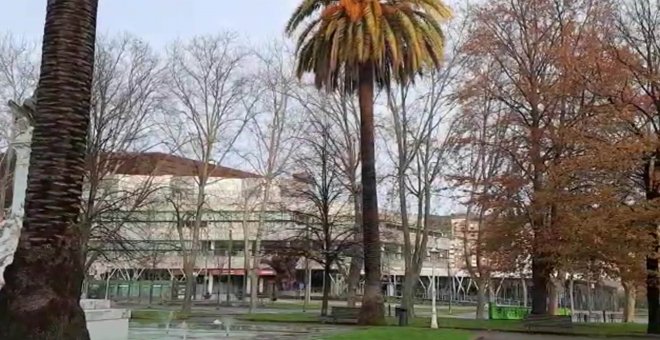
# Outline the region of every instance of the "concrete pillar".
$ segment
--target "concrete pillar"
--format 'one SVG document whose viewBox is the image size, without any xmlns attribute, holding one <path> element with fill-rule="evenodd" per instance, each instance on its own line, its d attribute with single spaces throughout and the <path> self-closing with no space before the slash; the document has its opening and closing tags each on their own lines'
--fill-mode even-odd
<svg viewBox="0 0 660 340">
<path fill-rule="evenodd" d="M 208 292 L 211 296 L 213 293 L 214 276 L 208 273 L 207 273 L 208 285 Z"/>
<path fill-rule="evenodd" d="M 17 136 L 15 143 L 12 143 L 12 147 L 14 148 L 16 157 L 16 163 L 13 187 L 13 194 L 11 210 L 12 215 L 21 217 L 21 221 L 24 214 L 24 204 L 26 192 L 29 166 L 31 149 L 30 150 L 30 145 L 32 133 L 32 129 L 30 126 L 27 130 Z"/>
</svg>

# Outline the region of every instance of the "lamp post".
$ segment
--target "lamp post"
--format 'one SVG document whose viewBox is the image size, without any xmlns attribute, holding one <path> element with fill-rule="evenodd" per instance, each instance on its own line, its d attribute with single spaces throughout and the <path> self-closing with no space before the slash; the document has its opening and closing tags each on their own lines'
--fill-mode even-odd
<svg viewBox="0 0 660 340">
<path fill-rule="evenodd" d="M 431 329 L 438 329 L 437 318 L 436 295 L 436 279 L 435 275 L 436 257 L 438 253 L 438 249 L 434 246 L 430 251 L 430 257 L 432 268 L 431 285 L 431 298 L 432 302 L 431 311 Z"/>
</svg>

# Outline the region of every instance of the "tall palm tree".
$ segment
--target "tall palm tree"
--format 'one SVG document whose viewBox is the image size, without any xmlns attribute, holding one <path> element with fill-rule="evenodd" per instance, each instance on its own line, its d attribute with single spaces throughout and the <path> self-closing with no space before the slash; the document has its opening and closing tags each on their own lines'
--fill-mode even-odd
<svg viewBox="0 0 660 340">
<path fill-rule="evenodd" d="M 360 324 L 380 324 L 384 322 L 384 307 L 381 289 L 380 244 L 375 163 L 373 102 L 375 85 L 388 88 L 392 80 L 401 83 L 410 82 L 425 69 L 439 68 L 443 56 L 444 36 L 439 22 L 451 16 L 450 9 L 438 0 L 303 0 L 294 12 L 287 25 L 286 32 L 290 35 L 298 34 L 297 47 L 297 76 L 301 77 L 308 72 L 314 73 L 316 88 L 358 93 L 361 118 L 362 201 L 364 259 L 366 282 L 359 320 Z"/>
<path fill-rule="evenodd" d="M 14 260 L 5 273 L 6 285 L 0 293 L 0 339 L 89 339 L 84 314 L 79 304 L 84 267 L 82 262 L 80 230 L 76 227 L 80 210 L 86 140 L 89 117 L 98 0 L 48 0 L 42 51 L 41 73 L 37 93 L 37 99 L 23 228 Z"/>
</svg>

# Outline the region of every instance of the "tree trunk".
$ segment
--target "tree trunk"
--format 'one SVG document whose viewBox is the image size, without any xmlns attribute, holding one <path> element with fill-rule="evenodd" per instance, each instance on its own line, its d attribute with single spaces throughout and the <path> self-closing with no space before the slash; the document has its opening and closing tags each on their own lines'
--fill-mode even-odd
<svg viewBox="0 0 660 340">
<path fill-rule="evenodd" d="M 194 292 L 194 285 L 196 284 L 196 280 L 193 276 L 194 268 L 194 263 L 189 259 L 184 260 L 184 265 L 185 287 L 184 300 L 183 300 L 181 312 L 185 315 L 190 314 L 192 309 L 192 299 Z"/>
<path fill-rule="evenodd" d="M 406 270 L 402 290 L 402 299 L 401 303 L 403 308 L 407 309 L 409 318 L 415 317 L 415 312 L 414 308 L 415 298 L 414 293 L 418 283 L 419 277 L 415 271 L 411 268 Z"/>
<path fill-rule="evenodd" d="M 243 219 L 242 223 L 244 240 L 243 238 L 244 248 L 244 275 L 242 284 L 242 288 L 241 301 L 245 301 L 249 289 L 248 284 L 248 278 L 251 274 L 250 267 L 250 256 L 251 252 L 250 249 L 249 232 L 247 224 L 247 211 L 245 211 L 243 213 Z M 247 210 L 247 203 L 246 205 L 246 210 Z"/>
<path fill-rule="evenodd" d="M 624 283 L 623 285 L 625 293 L 625 303 L 624 314 L 623 318 L 624 318 L 623 322 L 630 323 L 634 322 L 635 318 L 636 289 L 633 283 Z"/>
<path fill-rule="evenodd" d="M 486 279 L 475 280 L 477 287 L 477 302 L 476 319 L 480 320 L 486 318 L 485 310 L 486 302 L 487 302 L 486 295 Z"/>
<path fill-rule="evenodd" d="M 556 315 L 558 311 L 558 292 L 556 287 L 553 283 L 549 285 L 548 294 L 548 315 Z"/>
<path fill-rule="evenodd" d="M 532 261 L 532 309 L 531 314 L 542 315 L 548 313 L 548 289 L 550 273 L 550 265 L 543 254 L 534 254 Z"/>
<path fill-rule="evenodd" d="M 588 278 L 587 283 L 587 309 L 590 315 L 593 310 L 594 306 L 593 305 L 593 290 L 591 284 L 591 282 Z"/>
<path fill-rule="evenodd" d="M 330 275 L 331 271 L 331 264 L 326 258 L 326 263 L 324 266 L 324 272 L 323 289 L 322 302 L 321 311 L 321 315 L 324 316 L 328 315 L 328 306 L 331 284 L 331 279 Z"/>
<path fill-rule="evenodd" d="M 558 289 L 557 284 L 554 279 L 549 281 L 551 281 L 548 288 L 548 314 L 551 315 L 556 315 L 558 310 Z"/>
<path fill-rule="evenodd" d="M 521 276 L 521 281 L 523 292 L 523 306 L 526 307 L 528 306 L 528 291 L 526 278 L 523 276 Z"/>
<path fill-rule="evenodd" d="M 261 238 L 265 222 L 265 215 L 270 193 L 271 179 L 266 177 L 264 188 L 263 200 L 261 203 L 259 220 L 255 240 L 255 244 L 253 252 L 252 274 L 251 281 L 249 313 L 253 313 L 257 308 L 258 294 L 258 287 L 259 271 L 261 260 Z"/>
<path fill-rule="evenodd" d="M 363 325 L 377 325 L 384 324 L 384 302 L 381 287 L 381 246 L 380 241 L 376 173 L 375 165 L 374 120 L 373 104 L 374 94 L 374 65 L 368 61 L 360 66 L 359 75 L 359 102 L 361 118 L 360 128 L 361 132 L 362 187 L 363 191 L 362 198 L 363 238 L 365 277 L 365 286 L 361 309 L 358 322 Z"/>
<path fill-rule="evenodd" d="M 0 339 L 89 339 L 84 313 L 79 304 L 81 285 L 84 277 L 79 228 L 76 227 L 81 209 L 84 162 L 90 110 L 91 87 L 93 72 L 97 9 L 98 0 L 48 0 L 43 44 L 41 73 L 37 96 L 37 113 L 33 135 L 24 224 L 14 260 L 5 273 L 6 284 L 0 294 Z"/>
<path fill-rule="evenodd" d="M 259 284 L 259 267 L 252 266 L 250 270 L 250 294 L 249 309 L 248 311 L 250 315 L 257 309 Z"/>
<path fill-rule="evenodd" d="M 646 258 L 646 265 L 647 273 L 646 282 L 648 317 L 647 333 L 652 334 L 660 334 L 660 281 L 658 275 L 659 264 L 658 261 L 658 253 L 660 249 L 660 241 L 658 235 L 658 225 L 650 226 L 649 235 L 652 241 L 651 255 Z M 660 150 L 656 150 L 654 155 L 645 168 L 646 176 L 646 199 L 650 201 L 657 199 L 660 195 L 658 191 L 657 176 L 657 168 L 655 164 L 660 155 Z"/>
<path fill-rule="evenodd" d="M 647 332 L 650 334 L 660 334 L 660 291 L 658 275 L 658 259 L 655 257 L 647 257 L 646 261 L 647 275 L 646 283 L 647 287 L 648 320 L 648 325 Z M 657 236 L 656 241 L 657 243 Z"/>
<path fill-rule="evenodd" d="M 355 256 L 351 258 L 351 260 L 347 283 L 347 307 L 355 307 L 357 302 L 357 292 L 363 264 L 362 258 L 359 256 Z"/>
<path fill-rule="evenodd" d="M 658 260 L 657 256 L 658 250 L 658 235 L 655 229 L 651 233 L 651 237 L 653 237 L 655 250 L 655 254 L 646 258 L 646 296 L 649 312 L 649 316 L 647 330 L 648 334 L 660 334 L 660 289 L 658 277 Z"/>
<path fill-rule="evenodd" d="M 571 274 L 569 280 L 569 293 L 570 305 L 571 315 L 574 315 L 575 308 L 574 291 L 574 278 L 573 274 Z"/>
<path fill-rule="evenodd" d="M 350 265 L 347 286 L 347 307 L 355 307 L 357 300 L 357 292 L 363 267 L 363 259 L 359 251 L 363 251 L 360 246 L 355 252 L 354 256 L 352 256 Z M 354 203 L 355 225 L 355 232 L 354 239 L 357 247 L 362 237 L 362 221 L 360 207 L 361 209 L 360 200 L 361 198 L 358 190 L 354 190 Z"/>
<path fill-rule="evenodd" d="M 150 284 L 149 295 L 148 304 L 150 307 L 153 303 L 153 291 L 154 281 L 152 280 L 150 280 Z"/>
</svg>

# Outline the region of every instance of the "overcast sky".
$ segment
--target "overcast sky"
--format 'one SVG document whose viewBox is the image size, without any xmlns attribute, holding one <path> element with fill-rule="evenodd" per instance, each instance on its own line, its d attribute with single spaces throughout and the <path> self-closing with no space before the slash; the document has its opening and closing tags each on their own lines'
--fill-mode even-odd
<svg viewBox="0 0 660 340">
<path fill-rule="evenodd" d="M 212 34 L 222 30 L 233 30 L 255 42 L 282 37 L 285 23 L 298 1 L 294 0 L 100 0 L 98 19 L 98 32 L 102 34 L 111 34 L 119 32 L 129 32 L 144 39 L 156 47 L 160 47 L 177 38 L 185 38 L 201 34 Z M 46 0 L 13 0 L 4 1 L 0 13 L 0 33 L 10 32 L 30 39 L 41 40 L 45 18 Z"/>
<path fill-rule="evenodd" d="M 229 30 L 237 32 L 249 42 L 255 44 L 282 38 L 285 24 L 296 5 L 303 0 L 99 0 L 98 23 L 97 32 L 102 35 L 113 35 L 119 33 L 129 33 L 147 42 L 158 49 L 179 38 L 185 39 L 196 35 L 211 34 Z M 47 0 L 5 0 L 0 11 L 0 36 L 7 33 L 40 43 L 42 38 Z M 444 202 L 433 209 L 437 214 L 454 210 L 451 205 Z M 235 158 L 228 165 L 250 170 Z M 381 197 L 381 206 L 387 206 L 385 197 Z M 379 157 L 381 164 L 378 168 L 383 169 L 384 157 Z"/>
</svg>

